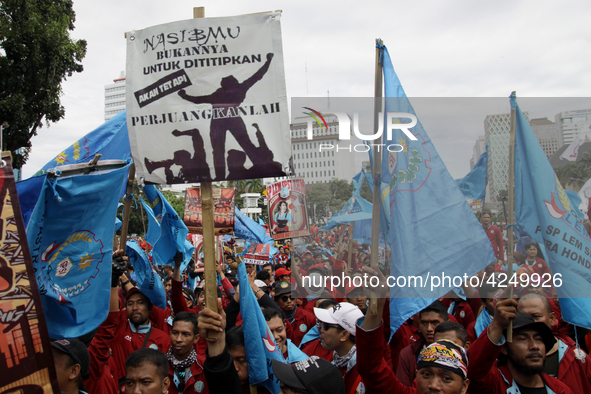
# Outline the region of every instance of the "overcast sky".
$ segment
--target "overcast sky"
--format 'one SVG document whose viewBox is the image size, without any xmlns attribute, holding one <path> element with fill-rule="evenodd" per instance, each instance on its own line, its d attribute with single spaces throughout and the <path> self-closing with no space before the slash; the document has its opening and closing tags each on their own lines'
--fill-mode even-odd
<svg viewBox="0 0 591 394">
<path fill-rule="evenodd" d="M 22 176 L 30 176 L 60 152 L 104 121 L 104 85 L 111 83 L 125 68 L 125 32 L 174 21 L 193 18 L 193 6 L 205 6 L 206 17 L 219 17 L 281 9 L 284 57 L 288 98 L 326 96 L 329 90 L 332 97 L 367 97 L 373 95 L 375 50 L 375 38 L 382 38 L 388 48 L 396 71 L 409 97 L 507 97 L 514 89 L 520 97 L 591 97 L 591 28 L 591 1 L 507 1 L 485 2 L 463 1 L 338 1 L 203 1 L 199 4 L 192 1 L 113 0 L 91 1 L 73 0 L 77 18 L 72 38 L 88 40 L 88 51 L 83 63 L 85 70 L 64 82 L 62 102 L 66 109 L 65 119 L 39 131 L 39 135 L 32 140 L 33 148 Z M 473 144 L 478 136 L 484 134 L 483 117 L 472 125 L 460 128 L 453 135 L 433 133 L 425 126 L 440 154 L 455 179 L 468 173 Z M 509 112 L 508 99 L 506 105 L 500 104 L 491 113 Z M 549 109 L 547 113 L 536 113 L 533 117 L 553 117 L 557 111 Z"/>
</svg>

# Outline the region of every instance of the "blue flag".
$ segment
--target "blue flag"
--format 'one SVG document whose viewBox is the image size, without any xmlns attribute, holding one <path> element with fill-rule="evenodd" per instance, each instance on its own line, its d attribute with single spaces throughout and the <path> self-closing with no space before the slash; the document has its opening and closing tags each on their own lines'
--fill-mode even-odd
<svg viewBox="0 0 591 394">
<path fill-rule="evenodd" d="M 330 219 L 326 225 L 320 228 L 324 230 L 329 230 L 338 225 L 353 222 L 367 220 L 371 220 L 372 214 L 372 204 L 362 198 L 359 194 L 354 192 L 353 195 L 337 213 Z"/>
<path fill-rule="evenodd" d="M 273 245 L 274 241 L 266 232 L 265 228 L 240 211 L 239 207 L 235 207 L 235 214 L 234 233 L 236 237 L 252 242 Z M 271 254 L 275 254 L 278 250 L 272 246 Z"/>
<path fill-rule="evenodd" d="M 159 220 L 157 219 L 151 206 L 147 204 L 143 198 L 140 198 L 140 202 L 144 208 L 146 212 L 148 220 L 148 228 L 145 237 L 146 242 L 153 246 L 158 240 L 160 236 L 161 229 Z"/>
<path fill-rule="evenodd" d="M 148 233 L 146 240 L 153 246 L 152 253 L 153 261 L 158 265 L 164 265 L 169 264 L 174 266 L 174 257 L 177 251 L 183 252 L 183 262 L 181 266 L 181 271 L 185 269 L 191 260 L 194 250 L 194 246 L 186 240 L 189 232 L 181 217 L 159 191 L 154 185 L 146 185 L 143 189 L 148 201 L 147 206 L 144 205 L 150 219 Z M 155 225 L 159 226 L 151 230 L 150 227 Z"/>
<path fill-rule="evenodd" d="M 390 233 L 387 239 L 391 248 L 391 275 L 398 277 L 419 276 L 426 286 L 412 285 L 392 287 L 390 307 L 392 332 L 396 331 L 403 322 L 460 283 L 453 284 L 452 278 L 475 274 L 496 260 L 490 241 L 442 161 L 420 122 L 412 119 L 417 116 L 394 71 L 388 51 L 383 47 L 383 66 L 386 102 L 385 106 L 384 135 L 387 136 L 386 129 L 393 128 L 391 139 L 386 138 L 384 144 L 392 149 L 383 149 L 382 170 L 382 182 L 389 184 L 388 199 L 390 210 Z M 392 119 L 387 114 L 392 113 L 406 113 Z M 405 130 L 402 124 L 409 124 Z"/>
<path fill-rule="evenodd" d="M 254 294 L 250 286 L 244 262 L 238 265 L 238 269 L 240 292 L 240 312 L 243 319 L 243 330 L 244 334 L 245 350 L 248 365 L 249 381 L 249 385 L 259 384 L 265 387 L 273 394 L 277 394 L 281 391 L 278 379 L 275 376 L 271 367 L 271 360 L 277 360 L 285 363 L 286 362 L 280 350 L 277 346 Z"/>
<path fill-rule="evenodd" d="M 125 180 L 129 165 L 112 171 L 45 179 L 40 195 L 27 229 L 27 237 L 45 314 L 50 338 L 68 338 L 81 336 L 97 328 L 106 319 L 109 309 L 109 300 L 111 276 L 111 258 L 113 246 L 115 215 L 119 198 L 119 188 Z"/>
<path fill-rule="evenodd" d="M 570 323 L 591 329 L 591 256 L 591 240 L 583 224 L 578 207 L 573 205 L 555 175 L 527 120 L 521 111 L 515 97 L 511 97 L 511 106 L 516 112 L 515 167 L 515 211 L 516 223 L 545 249 L 545 254 L 553 275 L 548 284 L 553 283 L 557 289 L 564 320 Z"/>
<path fill-rule="evenodd" d="M 127 161 L 131 156 L 126 120 L 126 110 L 118 114 L 68 147 L 48 163 L 32 177 L 16 183 L 24 222 L 26 226 L 40 194 L 46 172 L 60 165 L 85 163 L 90 161 L 97 154 L 102 154 L 101 160 L 120 160 Z M 120 198 L 124 195 L 126 182 L 121 187 Z"/>
<path fill-rule="evenodd" d="M 481 200 L 485 198 L 487 174 L 488 143 L 485 152 L 481 155 L 473 169 L 463 178 L 455 180 L 456 183 L 466 198 Z"/>
<path fill-rule="evenodd" d="M 363 184 L 365 177 L 364 171 L 361 171 L 352 178 L 353 192 L 354 193 L 360 194 Z"/>
<path fill-rule="evenodd" d="M 159 275 L 155 272 L 146 253 L 136 241 L 132 240 L 127 242 L 126 247 L 126 253 L 133 267 L 137 283 L 137 286 L 140 290 L 152 303 L 154 305 L 162 309 L 166 309 L 167 305 L 166 298 L 166 294 Z"/>
</svg>

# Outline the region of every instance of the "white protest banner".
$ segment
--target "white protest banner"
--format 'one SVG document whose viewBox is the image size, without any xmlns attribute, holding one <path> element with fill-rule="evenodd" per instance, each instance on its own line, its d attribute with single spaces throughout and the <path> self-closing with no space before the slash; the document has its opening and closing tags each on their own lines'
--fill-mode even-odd
<svg viewBox="0 0 591 394">
<path fill-rule="evenodd" d="M 284 176 L 291 157 L 291 147 L 280 26 L 280 12 L 264 13 L 222 18 L 198 18 L 155 26 L 127 33 L 127 123 L 131 148 L 138 177 L 144 177 L 147 183 L 172 184 Z"/>
</svg>

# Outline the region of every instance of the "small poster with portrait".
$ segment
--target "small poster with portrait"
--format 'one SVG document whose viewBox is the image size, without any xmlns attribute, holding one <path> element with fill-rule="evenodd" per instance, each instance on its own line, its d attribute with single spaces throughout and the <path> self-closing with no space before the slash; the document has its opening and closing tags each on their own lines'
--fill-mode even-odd
<svg viewBox="0 0 591 394">
<path fill-rule="evenodd" d="M 272 238 L 276 240 L 290 238 L 309 236 L 309 231 L 306 210 L 306 197 L 304 180 L 301 178 L 282 180 L 267 186 L 267 196 L 269 212 L 270 234 Z"/>
</svg>

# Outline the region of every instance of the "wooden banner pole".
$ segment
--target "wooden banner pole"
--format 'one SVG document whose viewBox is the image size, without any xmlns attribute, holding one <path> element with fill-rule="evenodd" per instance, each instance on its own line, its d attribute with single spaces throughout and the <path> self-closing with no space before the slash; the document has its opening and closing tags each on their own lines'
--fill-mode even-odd
<svg viewBox="0 0 591 394">
<path fill-rule="evenodd" d="M 217 301 L 217 288 L 215 258 L 215 239 L 214 216 L 213 191 L 212 182 L 202 182 L 200 190 L 202 211 L 203 229 L 204 278 L 205 282 L 205 299 L 206 307 L 218 314 Z M 194 18 L 205 18 L 205 13 L 204 7 L 194 7 L 193 12 Z M 219 334 L 209 329 L 208 334 L 210 338 L 217 338 Z"/>
<path fill-rule="evenodd" d="M 375 270 L 379 270 L 378 263 L 379 236 L 380 220 L 381 186 L 381 151 L 374 149 L 373 154 L 373 161 L 372 176 L 374 181 L 373 190 L 372 228 L 371 239 L 371 251 L 370 266 Z M 384 42 L 380 39 L 376 39 L 375 77 L 374 106 L 374 130 L 377 131 L 379 124 L 379 117 L 381 113 L 382 103 L 382 78 L 381 47 Z M 372 315 L 377 315 L 377 298 L 373 297 L 370 300 L 368 311 Z M 382 140 L 381 135 L 376 141 L 377 146 L 380 146 Z"/>
<path fill-rule="evenodd" d="M 124 205 L 123 220 L 121 228 L 121 235 L 120 240 L 119 249 L 125 251 L 126 246 L 128 229 L 130 214 L 131 206 L 131 202 L 133 198 L 132 194 L 133 190 L 133 186 L 135 175 L 135 165 L 136 164 L 132 163 L 129 168 L 129 172 L 127 185 L 126 192 L 126 197 Z"/>
<path fill-rule="evenodd" d="M 511 119 L 509 149 L 509 163 L 508 186 L 508 200 L 509 208 L 507 228 L 508 242 L 507 262 L 508 264 L 508 277 L 512 279 L 513 273 L 513 261 L 514 239 L 514 230 L 512 225 L 515 221 L 515 211 L 514 188 L 514 163 L 515 159 L 514 155 L 516 126 L 516 108 L 511 108 Z M 507 330 L 507 341 L 512 343 L 512 321 L 510 321 Z M 509 286 L 509 298 L 513 298 L 513 286 Z M 515 96 L 515 91 L 511 93 Z"/>
</svg>

